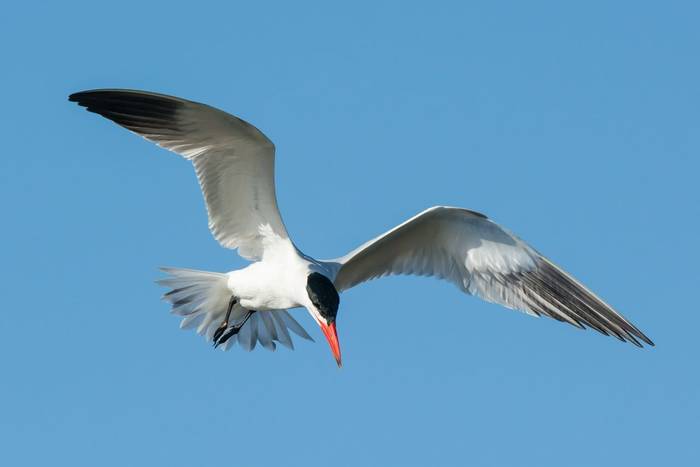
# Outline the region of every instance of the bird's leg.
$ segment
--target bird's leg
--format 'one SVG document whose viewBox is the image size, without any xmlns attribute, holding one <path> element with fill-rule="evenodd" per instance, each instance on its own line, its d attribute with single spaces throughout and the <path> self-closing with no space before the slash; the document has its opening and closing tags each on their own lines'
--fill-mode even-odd
<svg viewBox="0 0 700 467">
<path fill-rule="evenodd" d="M 257 311 L 255 310 L 249 310 L 243 321 L 233 326 L 217 339 L 215 339 L 214 348 L 218 347 L 219 345 L 223 344 L 229 340 L 233 336 L 239 333 L 239 332 L 246 323 L 251 316 Z"/>
<path fill-rule="evenodd" d="M 237 302 L 236 298 L 233 295 L 230 299 L 226 315 L 222 323 L 219 327 L 215 332 L 213 336 L 214 346 L 218 346 L 217 341 L 228 327 L 228 322 L 233 308 Z"/>
</svg>

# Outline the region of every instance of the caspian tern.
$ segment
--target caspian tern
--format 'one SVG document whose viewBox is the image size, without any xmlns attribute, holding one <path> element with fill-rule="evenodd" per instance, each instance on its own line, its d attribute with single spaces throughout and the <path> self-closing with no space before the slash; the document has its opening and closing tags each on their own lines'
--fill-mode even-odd
<svg viewBox="0 0 700 467">
<path fill-rule="evenodd" d="M 163 296 L 172 306 L 172 312 L 183 317 L 181 328 L 195 328 L 218 348 L 229 349 L 236 341 L 248 351 L 258 343 L 274 351 L 277 342 L 293 349 L 289 330 L 306 339 L 312 339 L 288 312 L 288 308 L 305 307 L 322 330 L 340 367 L 341 355 L 336 329 L 339 293 L 366 281 L 388 275 L 409 274 L 437 277 L 451 282 L 464 292 L 536 316 L 544 315 L 580 328 L 588 327 L 639 346 L 654 345 L 648 337 L 589 290 L 526 243 L 479 212 L 441 205 L 428 209 L 338 259 L 317 260 L 301 252 L 291 241 L 278 211 L 274 181 L 275 146 L 260 130 L 243 120 L 207 105 L 166 95 L 134 90 L 107 89 L 78 92 L 68 98 L 162 147 L 179 154 L 192 163 L 205 198 L 211 233 L 224 248 L 237 249 L 240 256 L 253 262 L 248 267 L 224 273 L 162 267 L 169 276 L 158 283 L 172 289 Z"/>
</svg>

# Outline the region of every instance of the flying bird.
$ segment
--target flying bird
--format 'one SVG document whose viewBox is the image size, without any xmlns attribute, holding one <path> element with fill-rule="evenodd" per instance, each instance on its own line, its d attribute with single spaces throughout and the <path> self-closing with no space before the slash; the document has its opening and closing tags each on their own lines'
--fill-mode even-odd
<svg viewBox="0 0 700 467">
<path fill-rule="evenodd" d="M 313 340 L 287 310 L 304 306 L 325 334 L 337 364 L 341 366 L 341 353 L 336 326 L 340 293 L 364 282 L 388 275 L 411 274 L 445 279 L 465 293 L 537 316 L 547 316 L 583 329 L 587 327 L 641 347 L 643 343 L 654 345 L 641 331 L 583 285 L 515 235 L 478 212 L 456 207 L 434 206 L 341 257 L 329 260 L 318 260 L 301 252 L 290 238 L 278 210 L 274 181 L 275 146 L 261 131 L 244 120 L 207 105 L 167 95 L 134 90 L 106 89 L 80 92 L 70 95 L 69 99 L 164 148 L 179 154 L 193 164 L 206 204 L 211 233 L 224 248 L 237 249 L 240 256 L 252 262 L 247 267 L 225 273 L 173 268 L 161 268 L 168 276 L 158 282 L 170 289 L 163 297 L 171 304 L 173 313 L 182 317 L 181 328 L 194 328 L 216 347 L 227 349 L 237 343 L 248 351 L 258 344 L 274 351 L 277 343 L 293 349 L 290 331 L 305 339 Z"/>
</svg>

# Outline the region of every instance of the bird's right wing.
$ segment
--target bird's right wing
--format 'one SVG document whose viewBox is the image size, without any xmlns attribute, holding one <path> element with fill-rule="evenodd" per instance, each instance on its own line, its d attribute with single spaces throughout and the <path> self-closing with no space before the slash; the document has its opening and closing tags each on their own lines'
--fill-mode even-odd
<svg viewBox="0 0 700 467">
<path fill-rule="evenodd" d="M 365 281 L 388 275 L 409 275 L 434 276 L 450 281 L 464 292 L 498 304 L 534 315 L 543 315 L 581 327 L 588 326 L 604 334 L 640 345 L 639 340 L 654 345 L 643 333 L 584 286 L 517 237 L 482 215 L 465 209 L 439 206 L 430 208 L 341 258 L 326 263 L 336 273 L 334 284 L 340 292 Z"/>
<path fill-rule="evenodd" d="M 240 255 L 251 260 L 260 260 L 266 249 L 282 244 L 291 244 L 277 207 L 274 180 L 274 145 L 261 131 L 243 120 L 210 106 L 175 97 L 135 90 L 93 90 L 72 94 L 69 99 L 155 143 L 179 154 L 193 163 L 207 206 L 210 230 L 222 246 L 238 250 Z"/>
</svg>

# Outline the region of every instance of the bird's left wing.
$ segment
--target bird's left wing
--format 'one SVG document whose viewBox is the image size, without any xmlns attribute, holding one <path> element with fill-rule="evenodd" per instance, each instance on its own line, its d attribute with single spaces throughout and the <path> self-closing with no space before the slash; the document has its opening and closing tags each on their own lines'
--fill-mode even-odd
<svg viewBox="0 0 700 467">
<path fill-rule="evenodd" d="M 345 256 L 327 263 L 336 271 L 335 286 L 340 292 L 365 281 L 388 275 L 407 275 L 434 276 L 450 281 L 463 291 L 486 300 L 535 315 L 545 315 L 581 328 L 588 326 L 604 334 L 640 345 L 639 340 L 654 345 L 643 333 L 584 286 L 517 237 L 482 215 L 465 209 L 439 206 L 428 209 L 386 233 L 372 240 Z"/>
<path fill-rule="evenodd" d="M 239 255 L 252 260 L 260 260 L 268 247 L 291 244 L 277 207 L 274 180 L 274 145 L 265 135 L 252 125 L 234 116 L 210 106 L 176 97 L 136 90 L 104 89 L 74 93 L 68 98 L 93 112 L 101 115 L 166 149 L 176 152 L 193 163 L 205 199 L 211 232 L 223 247 L 239 250 Z"/>
</svg>

